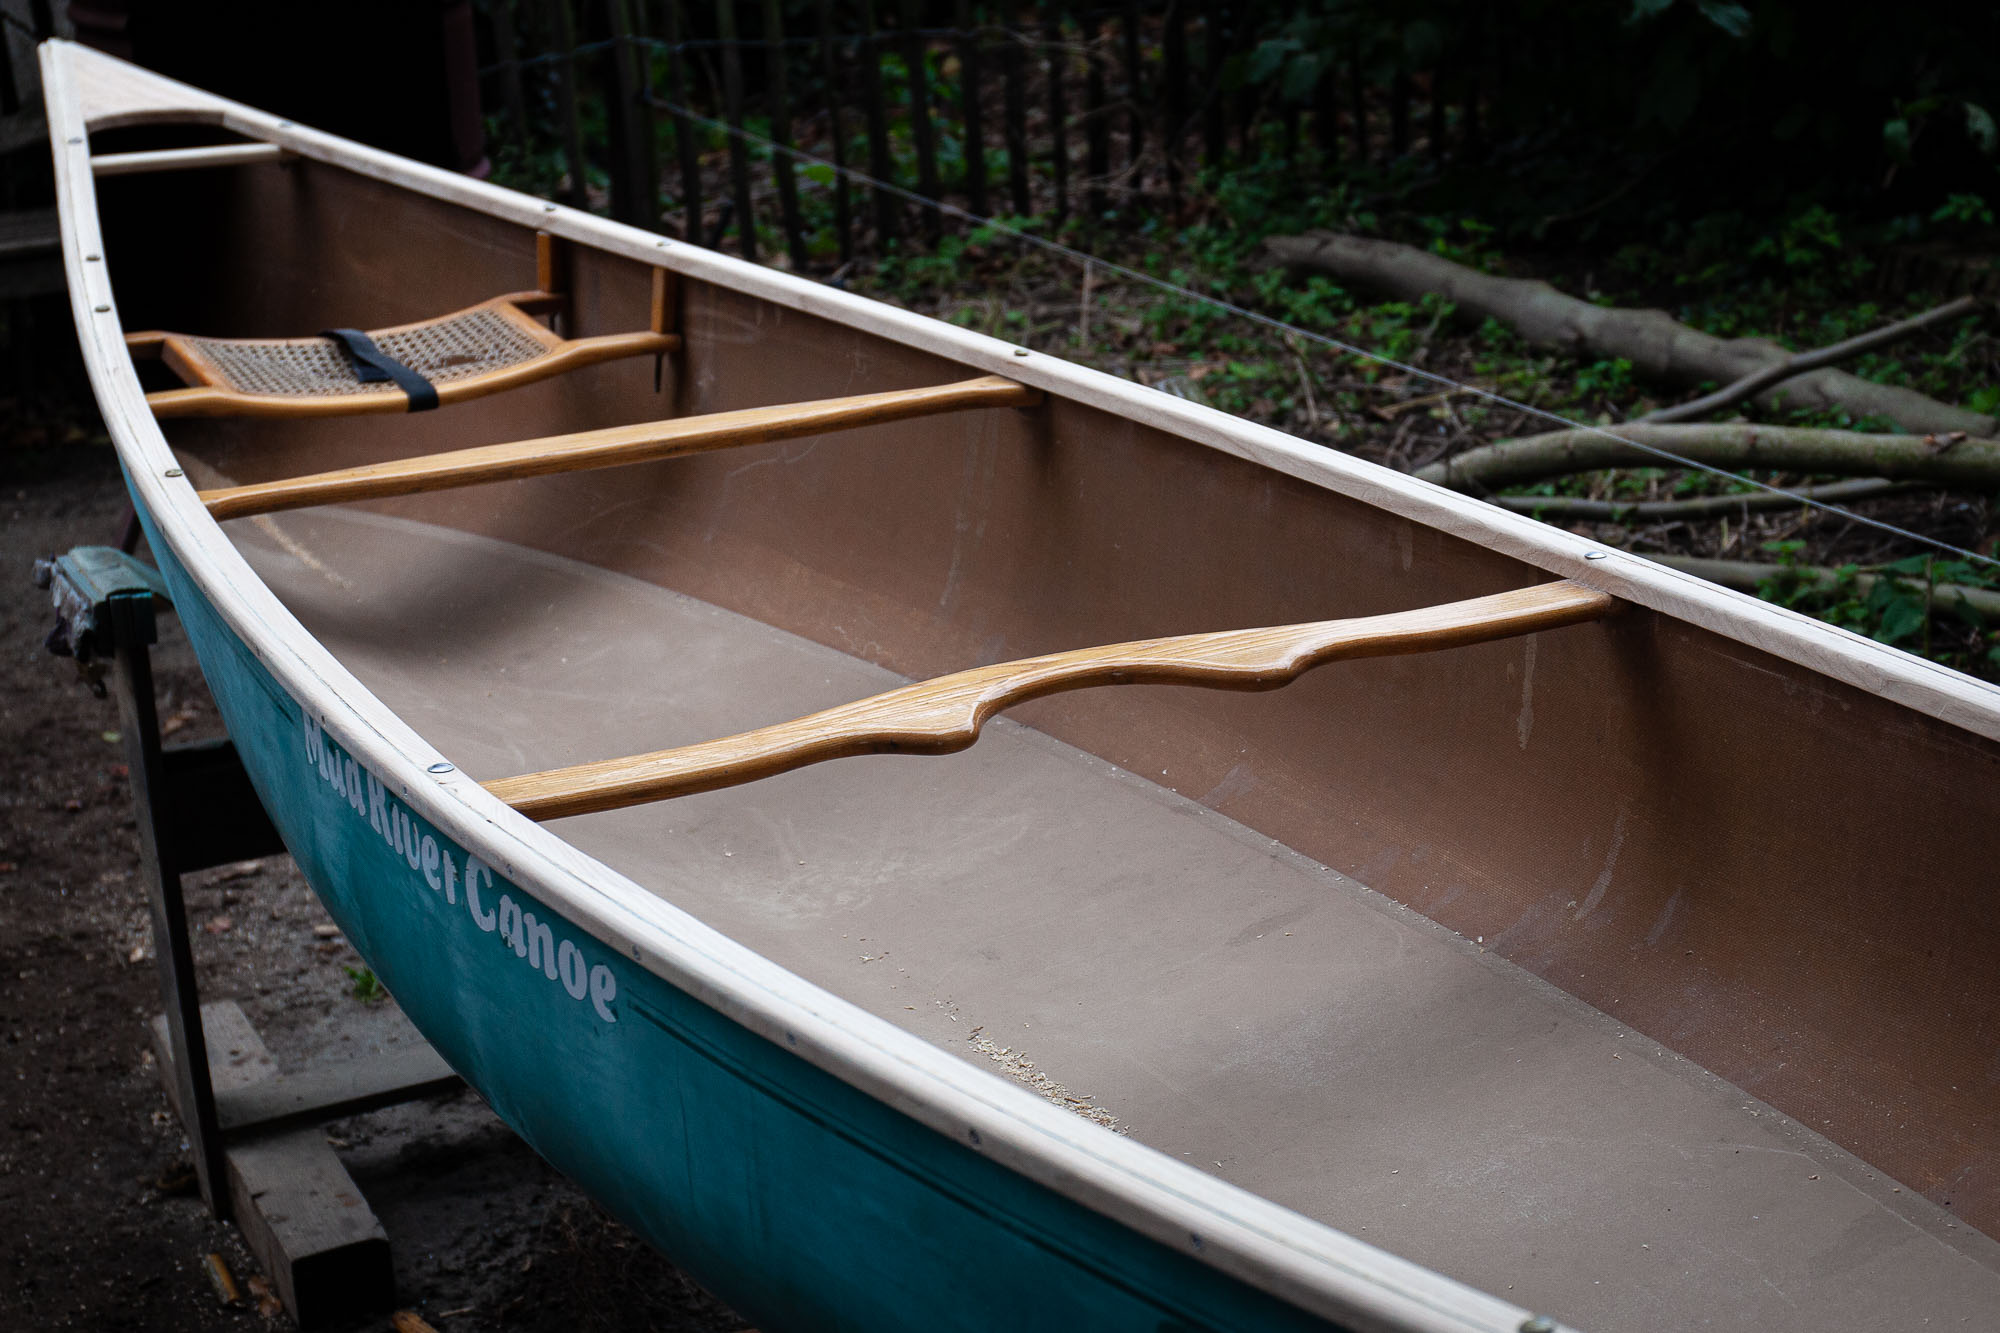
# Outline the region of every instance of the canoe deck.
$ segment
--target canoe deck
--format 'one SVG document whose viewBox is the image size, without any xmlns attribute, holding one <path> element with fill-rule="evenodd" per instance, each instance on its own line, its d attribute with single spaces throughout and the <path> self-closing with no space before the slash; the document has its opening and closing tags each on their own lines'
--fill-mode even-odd
<svg viewBox="0 0 2000 1333">
<path fill-rule="evenodd" d="M 987 1069 L 1045 1076 L 1146 1144 L 1446 1274 L 1587 1328 L 1989 1327 L 2000 1304 L 2000 1246 L 1755 1099 L 1466 940 L 1172 791 L 1172 773 L 1136 776 L 1022 726 L 1001 721 L 973 751 L 949 759 L 857 758 L 656 806 L 560 821 L 560 836 L 694 915 L 825 988 Z M 900 679 L 857 656 L 819 645 L 648 583 L 445 528 L 358 512 L 320 511 L 232 524 L 230 534 L 280 598 L 372 691 L 468 773 L 482 780 L 725 735 L 893 687 Z"/>
</svg>

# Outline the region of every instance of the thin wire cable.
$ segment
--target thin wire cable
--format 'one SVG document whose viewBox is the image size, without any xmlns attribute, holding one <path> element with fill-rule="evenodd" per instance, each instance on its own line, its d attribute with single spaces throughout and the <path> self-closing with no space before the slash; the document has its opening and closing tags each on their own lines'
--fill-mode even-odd
<svg viewBox="0 0 2000 1333">
<path fill-rule="evenodd" d="M 1552 411 L 1391 358 L 1317 331 L 1305 329 L 1222 298 L 1209 295 L 942 201 L 928 197 L 713 118 L 656 96 L 651 104 L 690 121 L 840 173 L 870 188 L 887 191 L 915 204 L 1003 234 L 1080 263 L 1087 263 L 1161 291 L 1200 302 L 1281 334 L 1300 338 L 1570 429 L 1598 435 L 1670 463 L 1787 497 L 1804 508 L 1813 509 L 2000 570 L 2000 560 L 1824 501 L 1622 436 L 1613 428 L 1574 421 Z"/>
</svg>

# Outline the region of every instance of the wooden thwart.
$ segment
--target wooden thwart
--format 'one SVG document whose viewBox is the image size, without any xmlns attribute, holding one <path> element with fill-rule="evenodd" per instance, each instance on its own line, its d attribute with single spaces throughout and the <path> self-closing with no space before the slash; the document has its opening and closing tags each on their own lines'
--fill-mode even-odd
<svg viewBox="0 0 2000 1333">
<path fill-rule="evenodd" d="M 135 174 L 256 164 L 289 160 L 295 156 L 277 145 L 266 143 L 239 143 L 188 148 L 96 155 L 89 160 L 92 174 L 98 178 Z"/>
<path fill-rule="evenodd" d="M 1470 600 L 1373 617 L 1189 635 L 1074 650 L 955 673 L 768 727 L 690 746 L 486 782 L 486 789 L 531 818 L 548 819 L 610 810 L 746 783 L 818 762 L 872 753 L 946 754 L 970 747 L 988 718 L 1009 706 L 1046 695 L 1098 685 L 1151 683 L 1254 691 L 1281 688 L 1311 668 L 1337 660 L 1419 653 L 1499 639 L 1602 618 L 1618 604 L 1613 597 L 1567 580 Z"/>
<path fill-rule="evenodd" d="M 304 507 L 396 496 L 543 475 L 624 465 L 688 454 L 825 433 L 979 407 L 1028 406 L 1040 400 L 1039 392 L 998 376 L 988 376 L 954 384 L 711 414 L 486 446 L 201 493 L 204 504 L 217 521 Z"/>
</svg>

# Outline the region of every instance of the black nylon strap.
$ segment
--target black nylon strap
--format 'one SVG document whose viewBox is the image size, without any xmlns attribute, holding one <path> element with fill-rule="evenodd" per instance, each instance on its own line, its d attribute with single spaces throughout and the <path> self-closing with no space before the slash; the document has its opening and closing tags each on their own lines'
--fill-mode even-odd
<svg viewBox="0 0 2000 1333">
<path fill-rule="evenodd" d="M 353 362 L 357 378 L 364 383 L 394 382 L 409 398 L 409 411 L 414 412 L 436 409 L 439 405 L 438 393 L 431 382 L 419 373 L 383 352 L 365 332 L 347 328 L 325 329 L 322 334 L 340 344 Z"/>
</svg>

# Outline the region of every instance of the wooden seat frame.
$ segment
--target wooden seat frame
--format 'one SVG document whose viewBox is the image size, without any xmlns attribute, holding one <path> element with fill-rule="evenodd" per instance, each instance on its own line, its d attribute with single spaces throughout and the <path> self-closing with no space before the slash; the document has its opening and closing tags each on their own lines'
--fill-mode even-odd
<svg viewBox="0 0 2000 1333">
<path fill-rule="evenodd" d="M 440 325 L 483 311 L 492 312 L 545 350 L 542 354 L 490 370 L 434 384 L 440 407 L 530 384 L 592 364 L 641 355 L 663 356 L 679 349 L 682 339 L 668 328 L 673 304 L 668 270 L 653 269 L 650 329 L 569 340 L 537 321 L 536 316 L 566 313 L 569 298 L 560 287 L 555 239 L 545 232 L 536 233 L 538 288 L 503 295 L 437 318 L 369 331 L 372 339 Z M 126 334 L 127 348 L 134 357 L 158 357 L 190 387 L 149 393 L 146 399 L 156 418 L 242 416 L 276 418 L 323 417 L 408 412 L 409 397 L 391 384 L 376 392 L 306 395 L 254 394 L 233 388 L 225 371 L 198 349 L 190 335 L 155 330 Z M 277 341 L 308 345 L 330 341 L 321 337 Z M 239 340 L 247 345 L 267 344 L 275 340 Z"/>
</svg>

